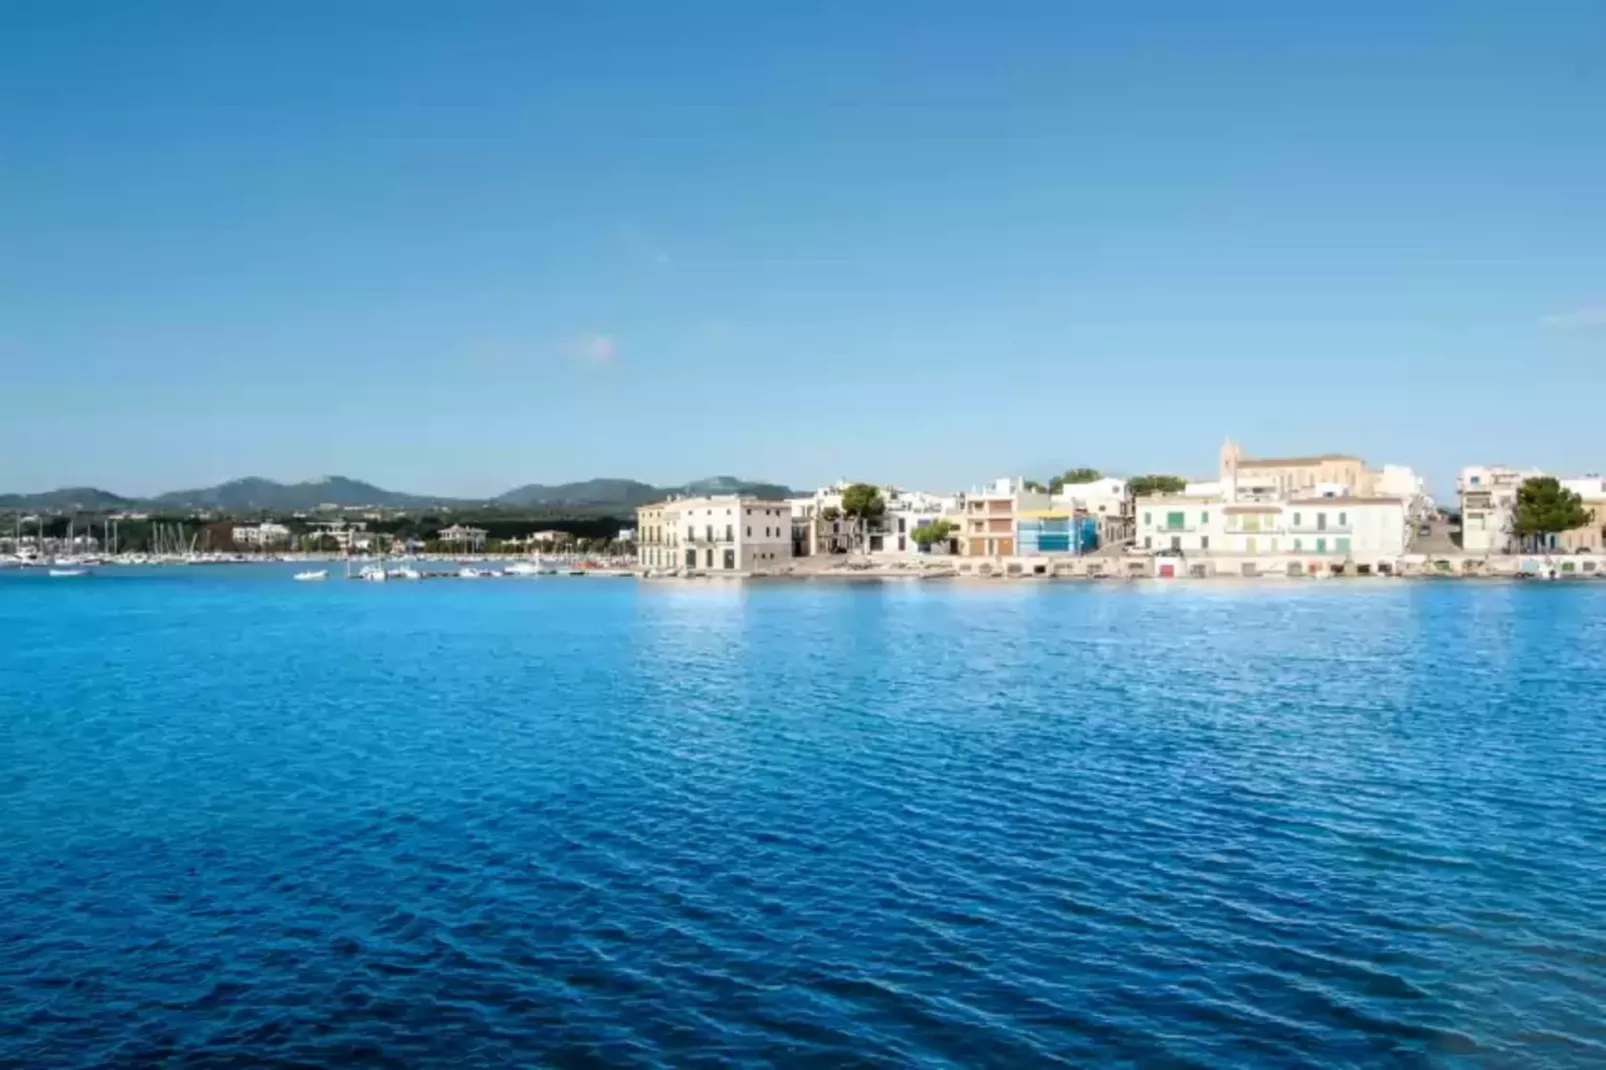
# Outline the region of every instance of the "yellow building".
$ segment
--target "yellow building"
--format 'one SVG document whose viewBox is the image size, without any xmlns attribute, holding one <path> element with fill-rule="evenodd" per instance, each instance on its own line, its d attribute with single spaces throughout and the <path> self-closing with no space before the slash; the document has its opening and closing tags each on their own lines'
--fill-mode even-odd
<svg viewBox="0 0 1606 1070">
<path fill-rule="evenodd" d="M 674 568 L 680 565 L 679 540 L 678 536 L 680 511 L 676 502 L 661 502 L 636 509 L 638 564 L 645 568 Z"/>
</svg>

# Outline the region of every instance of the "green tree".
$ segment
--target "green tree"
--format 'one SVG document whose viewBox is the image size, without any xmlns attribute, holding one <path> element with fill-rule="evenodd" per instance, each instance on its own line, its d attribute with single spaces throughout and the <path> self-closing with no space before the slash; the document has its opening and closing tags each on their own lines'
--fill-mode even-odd
<svg viewBox="0 0 1606 1070">
<path fill-rule="evenodd" d="M 1035 480 L 1028 479 L 1023 482 L 1024 489 L 1030 491 L 1042 493 L 1048 491 L 1049 487 Z"/>
<path fill-rule="evenodd" d="M 1580 495 L 1563 487 L 1555 477 L 1542 476 L 1528 479 L 1519 487 L 1516 507 L 1511 529 L 1525 547 L 1533 546 L 1546 536 L 1571 530 L 1590 523 L 1592 515 L 1584 506 Z"/>
<path fill-rule="evenodd" d="M 958 530 L 957 525 L 944 519 L 939 518 L 916 527 L 912 533 L 912 539 L 922 551 L 928 551 L 932 545 L 945 542 Z"/>
<path fill-rule="evenodd" d="M 1129 480 L 1127 485 L 1129 494 L 1136 497 L 1158 494 L 1170 494 L 1181 493 L 1186 487 L 1186 479 L 1171 475 L 1151 474 L 1135 477 Z"/>
<path fill-rule="evenodd" d="M 852 522 L 855 541 L 862 550 L 865 531 L 870 520 L 880 518 L 885 512 L 886 504 L 878 488 L 871 484 L 857 483 L 846 488 L 842 494 L 841 514 Z"/>
<path fill-rule="evenodd" d="M 1099 470 L 1087 467 L 1070 468 L 1060 475 L 1053 477 L 1050 481 L 1048 489 L 1053 493 L 1059 493 L 1065 486 L 1092 483 L 1102 478 L 1102 474 Z"/>
</svg>

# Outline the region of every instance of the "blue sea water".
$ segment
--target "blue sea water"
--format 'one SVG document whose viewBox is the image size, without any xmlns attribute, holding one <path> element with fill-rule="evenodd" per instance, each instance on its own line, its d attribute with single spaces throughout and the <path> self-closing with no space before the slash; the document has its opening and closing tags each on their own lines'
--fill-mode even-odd
<svg viewBox="0 0 1606 1070">
<path fill-rule="evenodd" d="M 76 580 L 0 574 L 0 1066 L 63 1066 L 1606 1066 L 1606 585 L 1344 582 L 1277 585 L 682 585 L 599 579 L 295 585 L 282 569 L 105 570 Z"/>
</svg>

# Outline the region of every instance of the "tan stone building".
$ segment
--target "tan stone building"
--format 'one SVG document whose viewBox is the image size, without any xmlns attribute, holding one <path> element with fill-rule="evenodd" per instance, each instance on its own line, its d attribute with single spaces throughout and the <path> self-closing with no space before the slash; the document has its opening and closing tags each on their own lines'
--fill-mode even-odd
<svg viewBox="0 0 1606 1070">
<path fill-rule="evenodd" d="M 1580 527 L 1560 534 L 1556 538 L 1556 549 L 1566 553 L 1592 552 L 1597 553 L 1606 552 L 1606 479 L 1597 476 L 1580 479 L 1568 479 L 1560 481 L 1564 488 L 1579 494 L 1584 508 L 1590 512 L 1590 522 Z"/>
<path fill-rule="evenodd" d="M 1318 492 L 1325 488 L 1343 488 L 1343 493 L 1364 497 L 1376 494 L 1377 474 L 1368 470 L 1362 458 L 1347 454 L 1323 454 L 1311 456 L 1282 458 L 1245 458 L 1240 447 L 1228 440 L 1221 452 L 1220 477 L 1223 483 L 1241 488 L 1263 488 L 1268 494 L 1285 499 Z"/>
</svg>

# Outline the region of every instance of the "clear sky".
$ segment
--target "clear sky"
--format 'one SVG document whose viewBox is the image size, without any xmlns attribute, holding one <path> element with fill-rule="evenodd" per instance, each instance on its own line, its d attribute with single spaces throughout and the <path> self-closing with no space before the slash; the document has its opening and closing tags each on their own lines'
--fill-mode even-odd
<svg viewBox="0 0 1606 1070">
<path fill-rule="evenodd" d="M 1442 494 L 1463 462 L 1534 464 L 1576 475 L 1606 466 L 1606 2 L 1265 3 L 891 2 L 534 2 L 2 0 L 0 36 L 0 492 L 85 483 L 138 494 L 250 475 L 291 480 L 338 472 L 403 490 L 464 495 L 607 474 L 668 483 L 721 472 L 807 485 L 843 476 L 942 488 L 1073 465 L 1208 474 L 1227 434 L 1255 454 L 1341 450 L 1418 467 Z"/>
</svg>

